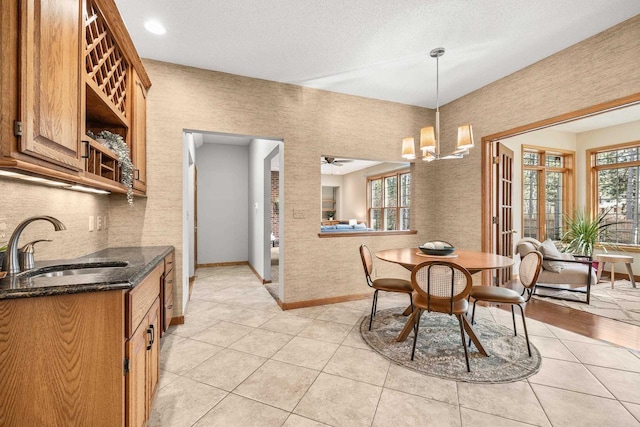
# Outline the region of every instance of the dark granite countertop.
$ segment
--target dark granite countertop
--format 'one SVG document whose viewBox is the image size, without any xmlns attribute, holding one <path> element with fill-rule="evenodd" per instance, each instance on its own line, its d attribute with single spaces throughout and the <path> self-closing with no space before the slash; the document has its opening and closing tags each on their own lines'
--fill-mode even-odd
<svg viewBox="0 0 640 427">
<path fill-rule="evenodd" d="M 172 246 L 155 246 L 151 247 L 125 247 L 105 249 L 79 258 L 36 262 L 35 268 L 38 272 L 22 273 L 13 277 L 7 276 L 0 280 L 0 299 L 6 299 L 111 290 L 132 289 L 161 262 L 175 248 Z M 75 268 L 107 266 L 117 262 L 127 262 L 126 266 L 102 269 L 95 273 L 72 275 L 67 275 L 56 277 L 31 277 L 35 273 L 41 273 L 60 269 L 53 266 L 71 265 Z"/>
</svg>

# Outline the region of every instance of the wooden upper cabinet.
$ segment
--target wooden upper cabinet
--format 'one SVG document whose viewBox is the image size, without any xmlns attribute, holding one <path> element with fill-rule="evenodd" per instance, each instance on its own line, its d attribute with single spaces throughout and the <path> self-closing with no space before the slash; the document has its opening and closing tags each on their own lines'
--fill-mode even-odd
<svg viewBox="0 0 640 427">
<path fill-rule="evenodd" d="M 88 137 L 88 130 L 97 135 L 104 130 L 120 135 L 128 145 L 136 170 L 134 174 L 134 188 L 138 194 L 146 192 L 146 95 L 151 83 L 113 0 L 1 0 L 0 15 L 3 22 L 0 28 L 0 141 L 0 167 L 121 193 L 128 191 L 121 181 L 122 171 L 118 164 L 118 155 L 103 142 Z"/>
<path fill-rule="evenodd" d="M 135 167 L 134 174 L 134 188 L 141 191 L 146 191 L 146 98 L 147 94 L 146 89 L 143 84 L 136 71 L 133 69 L 132 100 L 132 111 L 131 120 L 133 128 L 132 143 L 132 161 Z"/>
<path fill-rule="evenodd" d="M 20 74 L 22 135 L 19 144 L 20 151 L 66 168 L 78 171 L 84 168 L 80 150 L 81 86 L 80 61 L 83 44 L 81 36 L 82 25 L 81 0 L 21 0 Z"/>
</svg>

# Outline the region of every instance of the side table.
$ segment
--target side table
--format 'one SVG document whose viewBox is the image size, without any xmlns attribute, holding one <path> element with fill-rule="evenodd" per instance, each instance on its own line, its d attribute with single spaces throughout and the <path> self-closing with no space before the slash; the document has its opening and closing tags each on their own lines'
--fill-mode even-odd
<svg viewBox="0 0 640 427">
<path fill-rule="evenodd" d="M 636 288 L 636 285 L 631 265 L 633 262 L 633 257 L 624 255 L 596 254 L 594 258 L 598 261 L 597 278 L 597 282 L 601 281 L 600 280 L 601 276 L 605 263 L 611 263 L 611 288 L 614 289 L 615 271 L 615 263 L 618 262 L 624 263 L 626 268 L 631 282 L 634 288 Z"/>
</svg>

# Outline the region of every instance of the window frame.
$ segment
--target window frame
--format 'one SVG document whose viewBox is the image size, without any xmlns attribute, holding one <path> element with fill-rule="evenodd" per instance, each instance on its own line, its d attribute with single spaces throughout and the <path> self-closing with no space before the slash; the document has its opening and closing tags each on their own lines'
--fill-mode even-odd
<svg viewBox="0 0 640 427">
<path fill-rule="evenodd" d="M 588 214 L 592 216 L 598 211 L 598 202 L 599 198 L 598 185 L 598 172 L 602 170 L 619 169 L 631 167 L 640 167 L 640 160 L 630 162 L 606 164 L 607 165 L 596 165 L 596 158 L 598 154 L 610 151 L 614 151 L 622 149 L 635 148 L 640 148 L 640 140 L 626 142 L 598 147 L 586 150 L 587 173 L 586 192 L 586 205 L 588 210 Z M 615 247 L 633 252 L 640 252 L 640 242 L 638 245 L 621 243 L 615 243 Z M 597 246 L 601 246 L 598 241 Z"/>
<path fill-rule="evenodd" d="M 395 208 L 396 222 L 396 228 L 389 230 L 383 228 L 379 230 L 375 230 L 375 233 L 393 231 L 411 231 L 411 191 L 409 193 L 408 206 L 401 205 L 402 198 L 401 189 L 402 175 L 409 175 L 411 180 L 411 172 L 409 167 L 405 169 L 397 170 L 376 175 L 368 176 L 366 182 L 367 206 L 367 220 L 369 227 L 372 227 L 372 210 L 380 210 L 380 220 L 381 224 L 385 225 L 385 214 L 386 210 Z M 391 206 L 387 207 L 385 203 L 386 197 L 386 179 L 391 177 L 396 177 L 396 206 Z M 382 184 L 382 203 L 380 207 L 372 208 L 372 201 L 371 182 L 381 180 Z M 398 228 L 401 222 L 401 209 L 409 209 L 409 221 L 408 228 L 402 229 Z M 411 190 L 411 183 L 410 181 L 409 188 Z"/>
<path fill-rule="evenodd" d="M 561 173 L 564 186 L 562 214 L 571 216 L 574 211 L 576 196 L 576 175 L 575 171 L 576 165 L 576 151 L 548 147 L 529 145 L 522 145 L 521 157 L 520 158 L 522 167 L 521 176 L 521 234 L 524 238 L 525 226 L 525 213 L 524 209 L 525 199 L 525 171 L 529 170 L 533 170 L 537 172 L 538 180 L 538 203 L 537 207 L 538 223 L 538 240 L 543 241 L 547 239 L 546 200 L 546 172 L 552 172 Z M 563 167 L 558 167 L 546 166 L 546 159 L 548 155 L 561 156 L 563 159 Z M 539 157 L 537 165 L 525 165 L 524 158 L 526 153 L 532 152 L 538 153 Z"/>
</svg>

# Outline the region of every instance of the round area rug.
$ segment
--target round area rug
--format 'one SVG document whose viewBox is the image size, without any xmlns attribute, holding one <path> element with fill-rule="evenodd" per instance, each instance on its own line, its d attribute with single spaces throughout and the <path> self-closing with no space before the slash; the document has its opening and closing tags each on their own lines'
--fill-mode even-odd
<svg viewBox="0 0 640 427">
<path fill-rule="evenodd" d="M 479 319 L 474 326 L 476 333 L 490 356 L 486 357 L 480 354 L 473 344 L 468 350 L 471 372 L 467 372 L 459 325 L 457 318 L 446 314 L 423 312 L 421 319 L 415 358 L 411 361 L 411 352 L 413 344 L 413 330 L 405 342 L 397 342 L 396 339 L 408 319 L 397 308 L 378 311 L 374 318 L 372 330 L 368 331 L 369 323 L 369 316 L 365 317 L 360 326 L 361 335 L 367 344 L 384 357 L 397 364 L 421 373 L 442 378 L 466 382 L 499 383 L 518 381 L 535 374 L 540 369 L 541 355 L 531 342 L 532 357 L 528 355 L 521 319 L 516 319 L 519 336 L 514 336 L 510 328 L 497 324 L 491 320 Z"/>
</svg>

